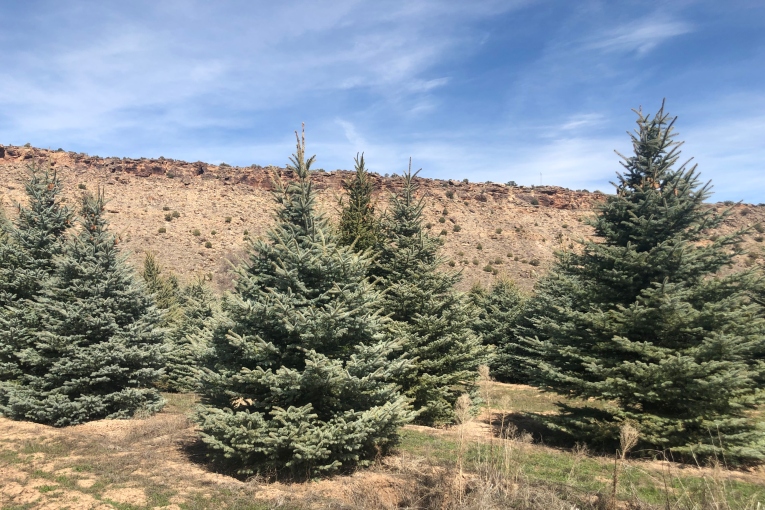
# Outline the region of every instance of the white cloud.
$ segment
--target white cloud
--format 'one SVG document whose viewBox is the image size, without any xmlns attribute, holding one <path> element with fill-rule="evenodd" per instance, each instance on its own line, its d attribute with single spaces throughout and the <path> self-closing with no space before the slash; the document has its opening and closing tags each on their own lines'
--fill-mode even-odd
<svg viewBox="0 0 765 510">
<path fill-rule="evenodd" d="M 651 19 L 646 19 L 636 23 L 626 24 L 606 32 L 585 45 L 585 49 L 595 49 L 610 52 L 636 52 L 640 55 L 644 55 L 671 38 L 691 32 L 695 29 L 691 24 L 679 21 L 666 21 Z"/>
</svg>

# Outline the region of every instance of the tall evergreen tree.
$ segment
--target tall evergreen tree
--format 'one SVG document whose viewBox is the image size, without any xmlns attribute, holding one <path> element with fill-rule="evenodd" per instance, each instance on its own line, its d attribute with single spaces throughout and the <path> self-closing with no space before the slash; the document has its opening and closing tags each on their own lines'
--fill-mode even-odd
<svg viewBox="0 0 765 510">
<path fill-rule="evenodd" d="M 453 422 L 454 405 L 461 394 L 474 391 L 478 365 L 487 363 L 490 354 L 470 327 L 477 313 L 464 296 L 455 291 L 454 286 L 459 280 L 460 274 L 438 270 L 444 260 L 438 253 L 441 243 L 439 239 L 430 237 L 422 228 L 423 200 L 415 196 L 418 188 L 410 163 L 409 169 L 404 176 L 404 187 L 400 193 L 392 198 L 391 211 L 383 221 L 384 242 L 380 245 L 378 262 L 373 272 L 386 292 L 384 304 L 386 313 L 394 320 L 397 331 L 406 340 L 405 351 L 416 361 L 415 370 L 405 374 L 401 381 L 406 394 L 414 400 L 415 409 L 419 411 L 418 421 L 428 424 Z"/>
<path fill-rule="evenodd" d="M 473 324 L 473 330 L 483 339 L 483 344 L 495 350 L 496 354 L 492 357 L 490 368 L 497 379 L 507 382 L 527 382 L 528 378 L 521 363 L 503 349 L 506 344 L 516 342 L 514 330 L 523 314 L 526 300 L 523 295 L 513 281 L 506 277 L 500 277 L 489 289 L 479 286 L 474 287 L 469 294 L 469 298 L 479 312 Z"/>
<path fill-rule="evenodd" d="M 55 171 L 32 164 L 29 168 L 30 178 L 24 186 L 28 200 L 28 207 L 18 205 L 18 216 L 14 222 L 0 222 L 4 232 L 3 242 L 0 246 L 0 304 L 7 305 L 15 301 L 33 298 L 39 291 L 43 283 L 53 271 L 53 259 L 62 252 L 66 232 L 71 224 L 71 213 L 68 208 L 62 205 L 59 196 L 61 192 L 61 183 Z"/>
<path fill-rule="evenodd" d="M 96 197 L 87 194 L 83 199 L 81 213 L 81 229 L 67 246 L 63 254 L 55 259 L 53 275 L 45 284 L 33 307 L 34 342 L 20 355 L 25 370 L 16 382 L 0 386 L 0 412 L 9 417 L 60 426 L 75 424 L 102 418 L 123 418 L 132 416 L 137 410 L 155 411 L 161 408 L 163 401 L 157 391 L 149 386 L 160 375 L 162 332 L 157 327 L 160 317 L 150 298 L 120 254 L 115 237 L 108 232 L 104 215 L 104 196 L 100 194 Z"/>
<path fill-rule="evenodd" d="M 315 194 L 309 177 L 313 157 L 306 161 L 304 135 L 288 167 L 296 173 L 298 180 L 277 188 L 275 196 L 279 205 L 275 225 L 264 238 L 254 242 L 248 263 L 240 268 L 235 292 L 222 301 L 223 316 L 213 335 L 202 388 L 203 404 L 198 416 L 202 437 L 214 459 L 231 462 L 243 473 L 287 471 L 296 476 L 313 476 L 367 463 L 397 442 L 398 428 L 412 418 L 411 409 L 393 381 L 411 363 L 391 355 L 401 345 L 387 333 L 386 319 L 379 315 L 381 295 L 366 278 L 370 258 L 341 245 L 326 218 L 315 211 Z"/>
<path fill-rule="evenodd" d="M 27 207 L 19 205 L 18 215 L 13 222 L 7 221 L 4 214 L 0 220 L 0 383 L 15 380 L 24 371 L 23 362 L 18 355 L 28 349 L 32 340 L 32 332 L 29 326 L 31 316 L 30 304 L 38 295 L 54 269 L 54 258 L 62 253 L 66 232 L 71 224 L 71 213 L 68 208 L 62 205 L 60 199 L 61 183 L 54 171 L 32 164 L 29 169 L 29 178 L 25 185 L 28 202 Z"/>
<path fill-rule="evenodd" d="M 380 223 L 375 213 L 375 206 L 373 197 L 374 185 L 370 176 L 365 167 L 364 155 L 356 155 L 355 162 L 355 173 L 352 179 L 344 181 L 343 185 L 347 196 L 340 203 L 342 208 L 341 213 L 339 243 L 347 246 L 354 245 L 357 250 L 362 251 L 374 248 L 380 240 Z"/>
<path fill-rule="evenodd" d="M 675 120 L 666 115 L 663 106 L 653 118 L 638 111 L 638 130 L 631 136 L 635 155 L 623 158 L 624 173 L 618 174 L 617 192 L 601 207 L 593 224 L 597 240 L 584 242 L 581 253 L 560 254 L 556 267 L 538 287 L 538 296 L 531 304 L 527 323 L 518 329 L 532 351 L 537 381 L 543 388 L 569 395 L 610 401 L 613 405 L 600 412 L 584 408 L 567 408 L 560 423 L 570 432 L 592 439 L 595 429 L 607 435 L 620 423 L 631 422 L 639 428 L 644 446 L 702 455 L 724 454 L 728 460 L 755 461 L 765 460 L 765 436 L 747 416 L 765 400 L 763 389 L 765 334 L 762 306 L 749 297 L 756 280 L 751 272 L 727 274 L 720 272 L 731 265 L 742 232 L 710 239 L 709 230 L 719 225 L 725 217 L 703 203 L 710 195 L 710 184 L 701 185 L 695 167 L 675 166 L 680 154 L 673 128 Z"/>
</svg>

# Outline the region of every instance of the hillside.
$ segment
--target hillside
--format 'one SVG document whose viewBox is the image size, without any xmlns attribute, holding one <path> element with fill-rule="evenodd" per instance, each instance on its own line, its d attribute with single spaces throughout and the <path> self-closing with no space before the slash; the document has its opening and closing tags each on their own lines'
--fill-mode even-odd
<svg viewBox="0 0 765 510">
<path fill-rule="evenodd" d="M 146 251 L 156 252 L 163 265 L 188 279 L 198 274 L 210 274 L 218 290 L 230 287 L 229 262 L 241 257 L 247 238 L 263 234 L 270 225 L 274 202 L 270 194 L 273 176 L 290 179 L 290 172 L 282 168 L 253 166 L 244 168 L 159 158 L 153 159 L 104 158 L 80 153 L 0 145 L 0 199 L 9 216 L 13 215 L 13 205 L 25 201 L 23 185 L 27 177 L 26 168 L 30 163 L 50 164 L 64 181 L 66 202 L 74 206 L 83 189 L 92 190 L 103 187 L 109 200 L 108 211 L 113 230 L 119 234 L 134 263 L 140 264 Z M 445 231 L 444 255 L 463 271 L 462 288 L 467 289 L 475 282 L 488 283 L 498 275 L 506 274 L 528 291 L 550 265 L 554 251 L 574 247 L 573 240 L 591 235 L 591 229 L 581 221 L 593 212 L 593 207 L 606 197 L 602 194 L 551 187 L 514 187 L 493 183 L 468 183 L 450 180 L 420 179 L 421 191 L 425 198 L 425 213 L 434 235 Z M 326 172 L 315 172 L 314 183 L 319 192 L 320 208 L 335 217 L 342 180 L 350 176 L 350 172 L 340 171 Z M 738 203 L 719 234 L 765 222 L 765 207 Z M 749 254 L 738 258 L 737 266 L 763 264 L 763 235 L 753 229 L 746 237 L 745 248 Z M 384 209 L 388 198 L 402 183 L 400 176 L 384 177 L 374 174 L 378 195 L 378 209 Z M 729 206 L 712 204 L 719 211 Z"/>
</svg>

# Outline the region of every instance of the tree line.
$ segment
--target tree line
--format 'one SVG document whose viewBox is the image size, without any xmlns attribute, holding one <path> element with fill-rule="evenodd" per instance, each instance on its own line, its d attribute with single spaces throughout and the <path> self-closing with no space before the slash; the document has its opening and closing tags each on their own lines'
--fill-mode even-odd
<svg viewBox="0 0 765 510">
<path fill-rule="evenodd" d="M 264 237 L 249 242 L 247 259 L 236 268 L 235 288 L 218 299 L 201 278 L 184 285 L 149 254 L 139 276 L 130 268 L 105 220 L 103 192 L 83 195 L 77 215 L 60 203 L 61 182 L 53 170 L 33 167 L 26 188 L 28 203 L 0 227 L 0 413 L 9 418 L 63 426 L 104 418 L 124 418 L 158 411 L 164 402 L 159 390 L 197 392 L 202 400 L 194 416 L 210 459 L 244 474 L 290 473 L 296 476 L 317 476 L 368 464 L 396 445 L 402 425 L 413 422 L 429 425 L 453 423 L 456 399 L 466 393 L 477 397 L 478 366 L 489 365 L 496 379 L 527 384 L 599 405 L 562 406 L 559 414 L 547 418 L 547 425 L 576 440 L 605 445 L 617 438 L 620 425 L 629 424 L 639 431 L 643 451 L 670 450 L 683 457 L 724 455 L 731 462 L 758 463 L 765 457 L 765 435 L 754 414 L 765 401 L 765 316 L 763 275 L 754 268 L 734 273 L 730 269 L 746 230 L 712 238 L 709 233 L 727 217 L 706 205 L 711 185 L 700 183 L 696 168 L 679 162 L 681 143 L 675 140 L 674 121 L 662 108 L 653 116 L 638 113 L 632 156 L 624 156 L 615 194 L 608 197 L 591 220 L 596 235 L 575 249 L 557 253 L 555 265 L 527 297 L 507 277 L 488 288 L 475 287 L 467 294 L 455 290 L 461 273 L 446 269 L 439 237 L 430 236 L 423 224 L 423 200 L 410 162 L 403 185 L 380 214 L 363 154 L 356 157 L 354 175 L 345 182 L 338 225 L 318 211 L 303 133 L 288 166 L 296 178 L 276 183 L 274 224 Z"/>
</svg>

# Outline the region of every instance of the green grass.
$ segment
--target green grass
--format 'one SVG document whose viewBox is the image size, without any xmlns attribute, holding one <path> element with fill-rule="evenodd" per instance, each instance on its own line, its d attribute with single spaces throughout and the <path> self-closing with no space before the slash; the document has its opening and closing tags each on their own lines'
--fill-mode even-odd
<svg viewBox="0 0 765 510">
<path fill-rule="evenodd" d="M 595 457 L 539 446 L 511 442 L 507 451 L 507 442 L 499 440 L 492 442 L 472 442 L 467 445 L 465 453 L 465 464 L 467 469 L 478 472 L 489 467 L 503 471 L 506 477 L 521 477 L 526 483 L 550 486 L 565 486 L 587 494 L 610 494 L 613 474 L 613 460 L 605 457 Z M 630 460 L 621 469 L 618 495 L 620 499 L 627 500 L 636 496 L 643 502 L 659 505 L 666 502 L 667 494 L 664 488 L 665 477 L 673 500 L 684 497 L 694 501 L 707 500 L 715 493 L 723 493 L 731 508 L 740 508 L 755 501 L 765 504 L 765 485 L 740 481 L 716 480 L 709 477 L 673 472 L 668 475 L 644 462 Z M 455 465 L 455 454 L 459 449 L 458 439 L 416 430 L 404 430 L 399 448 L 403 452 L 425 458 L 437 464 Z"/>
</svg>

